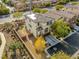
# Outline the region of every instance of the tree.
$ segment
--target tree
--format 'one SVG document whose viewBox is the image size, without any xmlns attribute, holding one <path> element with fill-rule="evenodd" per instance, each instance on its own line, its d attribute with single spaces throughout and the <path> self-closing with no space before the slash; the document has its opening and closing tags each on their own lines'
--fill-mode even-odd
<svg viewBox="0 0 79 59">
<path fill-rule="evenodd" d="M 60 51 L 58 52 L 53 55 L 52 55 L 50 59 L 71 59 L 70 56 L 62 51 Z"/>
<path fill-rule="evenodd" d="M 34 8 L 33 11 L 33 12 L 38 13 L 42 13 L 43 14 L 49 11 L 47 10 L 38 8 Z"/>
<path fill-rule="evenodd" d="M 45 46 L 45 41 L 43 37 L 41 36 L 37 38 L 34 44 L 34 45 L 36 49 L 36 50 L 40 52 L 44 50 Z"/>
<path fill-rule="evenodd" d="M 21 43 L 19 42 L 15 42 L 11 43 L 11 45 L 9 47 L 10 49 L 14 51 L 15 50 L 22 47 Z"/>
<path fill-rule="evenodd" d="M 56 10 L 59 10 L 65 7 L 62 5 L 57 5 L 55 6 Z"/>
<path fill-rule="evenodd" d="M 76 20 L 76 25 L 79 26 L 79 19 Z"/>
<path fill-rule="evenodd" d="M 64 4 L 71 1 L 69 0 L 58 0 L 58 3 L 60 4 Z"/>
<path fill-rule="evenodd" d="M 13 12 L 13 17 L 19 18 L 22 17 L 23 13 L 24 12 L 15 12 L 14 14 Z"/>
<path fill-rule="evenodd" d="M 71 29 L 67 22 L 63 22 L 65 21 L 62 19 L 55 21 L 54 23 L 51 27 L 53 31 L 54 35 L 56 35 L 58 38 L 67 36 L 71 31 Z"/>
<path fill-rule="evenodd" d="M 9 14 L 9 9 L 4 6 L 4 5 L 0 3 L 0 15 L 5 15 Z"/>
<path fill-rule="evenodd" d="M 2 0 L 2 2 L 7 4 L 8 2 L 9 4 L 10 0 Z"/>
<path fill-rule="evenodd" d="M 20 42 L 14 42 L 12 43 L 11 43 L 9 47 L 12 51 L 12 58 L 14 59 L 15 58 L 16 59 L 16 53 L 18 48 L 19 50 L 22 46 Z"/>
<path fill-rule="evenodd" d="M 72 5 L 79 5 L 79 2 L 71 2 Z"/>
</svg>

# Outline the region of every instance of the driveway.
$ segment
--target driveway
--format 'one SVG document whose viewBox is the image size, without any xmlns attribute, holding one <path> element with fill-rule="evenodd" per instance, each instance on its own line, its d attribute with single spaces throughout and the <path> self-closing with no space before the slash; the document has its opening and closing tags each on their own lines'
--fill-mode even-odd
<svg viewBox="0 0 79 59">
<path fill-rule="evenodd" d="M 4 50 L 6 43 L 6 41 L 3 33 L 1 32 L 0 31 L 0 35 L 2 42 L 2 43 L 0 47 L 0 59 L 2 59 L 2 57 Z"/>
</svg>

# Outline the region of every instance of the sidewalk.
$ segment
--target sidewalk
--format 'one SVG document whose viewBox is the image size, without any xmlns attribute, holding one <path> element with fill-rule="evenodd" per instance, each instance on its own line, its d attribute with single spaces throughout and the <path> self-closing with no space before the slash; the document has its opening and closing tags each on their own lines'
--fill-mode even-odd
<svg viewBox="0 0 79 59">
<path fill-rule="evenodd" d="M 0 59 L 2 59 L 2 57 L 4 50 L 6 42 L 4 35 L 1 31 L 0 33 L 0 35 L 2 42 L 2 43 L 0 47 Z"/>
</svg>

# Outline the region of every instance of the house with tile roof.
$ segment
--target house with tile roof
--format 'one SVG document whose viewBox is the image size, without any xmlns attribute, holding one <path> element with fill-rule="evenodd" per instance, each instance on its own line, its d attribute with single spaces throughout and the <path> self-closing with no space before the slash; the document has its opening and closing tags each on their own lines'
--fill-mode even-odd
<svg viewBox="0 0 79 59">
<path fill-rule="evenodd" d="M 53 11 L 53 13 L 59 15 L 63 17 L 65 21 L 71 24 L 75 23 L 74 22 L 74 19 L 76 19 L 76 15 L 66 11 L 60 10 L 58 11 Z"/>
<path fill-rule="evenodd" d="M 51 11 L 49 12 L 44 14 L 44 16 L 50 17 L 54 19 L 55 19 L 55 21 L 61 18 L 63 18 L 63 16 L 58 15 Z"/>
<path fill-rule="evenodd" d="M 79 10 L 79 5 L 76 5 L 69 4 L 65 5 L 66 8 L 71 9 L 75 9 Z"/>
<path fill-rule="evenodd" d="M 67 12 L 74 14 L 79 17 L 79 10 L 77 9 L 66 9 Z"/>
</svg>

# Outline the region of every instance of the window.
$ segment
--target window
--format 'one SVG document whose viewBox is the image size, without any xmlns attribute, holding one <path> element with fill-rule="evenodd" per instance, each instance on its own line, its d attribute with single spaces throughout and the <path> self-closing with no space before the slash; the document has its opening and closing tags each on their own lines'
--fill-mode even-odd
<svg viewBox="0 0 79 59">
<path fill-rule="evenodd" d="M 39 27 L 39 22 L 38 25 Z"/>
<path fill-rule="evenodd" d="M 31 27 L 32 27 L 30 24 L 28 25 Z"/>
<path fill-rule="evenodd" d="M 48 32 L 48 28 L 47 29 L 46 27 L 45 32 Z"/>
<path fill-rule="evenodd" d="M 50 22 L 47 22 L 47 26 L 48 25 L 52 24 L 52 21 L 48 21 Z"/>
<path fill-rule="evenodd" d="M 44 30 L 41 28 L 43 27 L 38 27 L 37 30 L 38 31 Z"/>
</svg>

